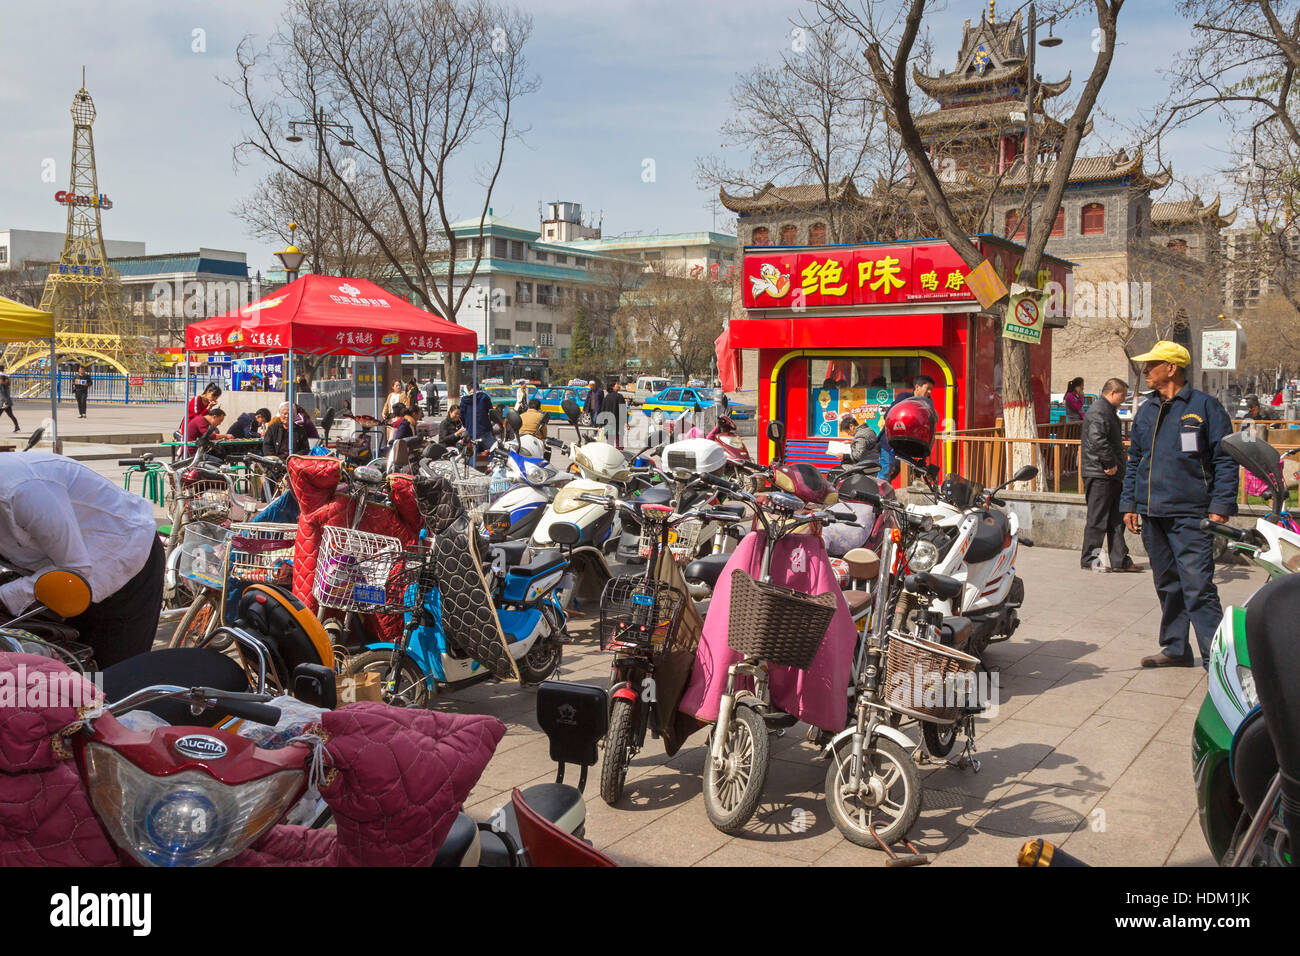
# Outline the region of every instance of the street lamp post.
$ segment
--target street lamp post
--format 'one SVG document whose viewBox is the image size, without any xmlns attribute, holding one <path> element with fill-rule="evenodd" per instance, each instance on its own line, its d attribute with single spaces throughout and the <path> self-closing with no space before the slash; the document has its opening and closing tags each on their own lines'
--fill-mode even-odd
<svg viewBox="0 0 1300 956">
<path fill-rule="evenodd" d="M 298 279 L 298 273 L 305 256 L 292 242 L 293 234 L 297 227 L 295 223 L 290 223 L 291 242 L 285 249 L 275 253 L 285 268 L 287 281 L 291 283 Z M 288 449 L 291 454 L 293 447 L 295 410 L 293 353 L 291 344 L 290 350 L 286 353 L 286 382 L 289 407 L 288 432 Z"/>
<path fill-rule="evenodd" d="M 287 141 L 295 143 L 304 141 L 298 129 L 311 129 L 315 133 L 317 145 L 317 155 L 315 193 L 315 217 L 313 227 L 313 236 L 312 269 L 315 274 L 321 274 L 321 265 L 319 256 L 321 207 L 321 182 L 323 171 L 323 158 L 326 135 L 331 130 L 335 130 L 341 146 L 354 148 L 353 131 L 351 125 L 327 120 L 325 110 L 321 106 L 310 120 L 296 120 L 290 122 L 290 135 L 286 137 Z"/>
<path fill-rule="evenodd" d="M 1028 246 L 1031 238 L 1033 202 L 1037 191 L 1037 185 L 1034 180 L 1036 157 L 1036 146 L 1034 142 L 1034 101 L 1036 57 L 1035 52 L 1036 44 L 1049 48 L 1062 44 L 1061 38 L 1055 37 L 1053 31 L 1049 30 L 1049 36 L 1036 43 L 1036 32 L 1037 24 L 1035 4 L 1030 2 L 1028 10 L 1028 23 L 1026 51 L 1027 65 L 1025 117 L 1026 117 L 1026 166 L 1029 195 L 1025 227 L 1025 245 Z"/>
</svg>

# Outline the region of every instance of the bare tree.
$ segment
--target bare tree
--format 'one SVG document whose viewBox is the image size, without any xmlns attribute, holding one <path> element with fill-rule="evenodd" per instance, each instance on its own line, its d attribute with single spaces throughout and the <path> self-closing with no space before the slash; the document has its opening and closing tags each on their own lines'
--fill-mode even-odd
<svg viewBox="0 0 1300 956">
<path fill-rule="evenodd" d="M 933 166 L 914 119 L 908 87 L 909 70 L 915 58 L 914 50 L 928 9 L 938 5 L 931 0 L 908 0 L 897 13 L 892 4 L 855 0 L 813 0 L 828 22 L 839 24 L 853 32 L 862 43 L 874 77 L 902 139 L 915 179 L 945 239 L 973 269 L 983 260 L 966 233 Z M 1020 265 L 1019 282 L 1032 287 L 1087 124 L 1112 63 L 1118 16 L 1125 0 L 1092 0 L 1097 26 L 1096 59 L 1074 109 L 1066 121 L 1058 161 L 1048 166 L 1050 177 L 1043 177 L 1046 194 L 1035 206 L 1029 241 Z M 1003 416 L 1008 438 L 1036 438 L 1028 344 L 1003 338 Z M 1014 463 L 1017 467 L 1032 460 L 1033 445 L 1013 444 Z M 1062 14 L 1077 4 L 1062 2 L 1060 11 L 1051 6 L 1048 11 Z"/>
<path fill-rule="evenodd" d="M 711 367 L 716 339 L 731 305 L 731 285 L 715 283 L 706 278 L 692 278 L 681 267 L 661 266 L 649 275 L 644 286 L 628 297 L 628 301 L 618 313 L 617 320 L 626 327 L 629 340 L 635 344 L 645 363 L 658 368 L 677 370 L 686 379 Z"/>
<path fill-rule="evenodd" d="M 1243 315 L 1242 322 L 1247 345 L 1244 356 L 1239 364 L 1239 373 L 1253 376 L 1261 383 L 1268 383 L 1270 392 L 1300 372 L 1300 313 L 1287 297 L 1274 293 L 1261 297 L 1256 307 Z"/>
<path fill-rule="evenodd" d="M 531 18 L 515 9 L 480 0 L 289 0 L 279 30 L 261 52 L 246 38 L 237 51 L 238 75 L 228 82 L 252 124 L 235 150 L 238 159 L 256 155 L 316 190 L 363 226 L 392 272 L 394 282 L 426 308 L 454 322 L 481 261 L 483 242 L 468 271 L 458 275 L 456 258 L 447 248 L 453 219 L 448 206 L 468 193 L 465 171 L 478 158 L 479 220 L 485 218 L 510 140 L 519 134 L 512 114 L 518 98 L 535 89 L 538 82 L 528 75 L 522 48 L 533 30 Z M 326 150 L 318 176 L 316 148 L 289 151 L 286 142 L 286 122 L 316 116 L 319 107 L 354 128 L 355 151 L 381 178 L 390 215 L 375 221 L 368 191 L 359 192 L 356 179 L 336 150 Z M 446 363 L 449 388 L 459 388 L 459 364 L 454 357 Z"/>
<path fill-rule="evenodd" d="M 900 182 L 907 165 L 897 137 L 886 123 L 883 103 L 870 78 L 850 50 L 844 35 L 827 24 L 794 26 L 789 49 L 783 51 L 777 65 L 761 65 L 738 77 L 731 91 L 732 115 L 720 128 L 728 147 L 746 151 L 750 161 L 745 169 L 732 168 L 715 154 L 698 160 L 697 175 L 702 188 L 757 193 L 769 184 L 815 186 L 811 201 L 826 209 L 828 242 L 850 242 L 859 232 L 861 212 L 851 204 L 839 201 L 842 190 L 864 176 L 878 177 L 890 184 Z"/>
</svg>

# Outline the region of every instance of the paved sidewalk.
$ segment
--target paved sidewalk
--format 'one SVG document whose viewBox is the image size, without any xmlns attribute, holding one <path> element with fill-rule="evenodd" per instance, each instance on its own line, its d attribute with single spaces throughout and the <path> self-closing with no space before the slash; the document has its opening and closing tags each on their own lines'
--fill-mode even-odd
<svg viewBox="0 0 1300 956">
<path fill-rule="evenodd" d="M 1149 574 L 1097 574 L 1079 571 L 1075 552 L 1023 548 L 1018 565 L 1027 593 L 1021 629 L 1011 641 L 991 647 L 987 659 L 999 667 L 1000 712 L 979 722 L 976 741 L 981 772 L 923 766 L 924 803 L 912 841 L 941 865 L 1010 866 L 1026 838 L 1044 836 L 1094 865 L 1212 865 L 1197 822 L 1190 753 L 1191 730 L 1207 685 L 1201 668 L 1143 670 L 1138 660 L 1157 649 L 1158 610 Z M 761 809 L 742 834 L 728 838 L 708 822 L 701 795 L 705 732 L 700 730 L 671 761 L 652 739 L 630 769 L 626 797 L 613 809 L 599 800 L 597 767 L 592 768 L 586 789 L 589 839 L 621 864 L 696 865 L 882 865 L 884 855 L 846 842 L 829 820 L 822 797 L 825 768 L 798 725 L 773 742 L 773 760 Z M 465 806 L 481 820 L 509 799 L 509 788 L 554 779 L 554 765 L 534 718 L 535 692 L 490 682 L 441 698 L 436 708 L 493 714 L 507 723 L 507 734 Z M 589 622 L 566 653 L 563 678 L 602 685 L 608 678 L 608 658 L 597 650 Z M 1265 582 L 1261 571 L 1233 567 L 1219 571 L 1223 603 L 1238 603 Z"/>
</svg>

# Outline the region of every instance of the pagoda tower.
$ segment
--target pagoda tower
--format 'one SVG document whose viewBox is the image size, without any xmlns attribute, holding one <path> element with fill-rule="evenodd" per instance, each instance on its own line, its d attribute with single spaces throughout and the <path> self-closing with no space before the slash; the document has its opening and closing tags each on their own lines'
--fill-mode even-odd
<svg viewBox="0 0 1300 956">
<path fill-rule="evenodd" d="M 992 2 L 976 26 L 966 19 L 955 71 L 930 76 L 914 68 L 913 77 L 919 89 L 938 103 L 938 108 L 918 116 L 915 125 L 931 154 L 933 167 L 940 172 L 968 171 L 985 175 L 999 175 L 1020 159 L 1027 159 L 1027 133 L 1032 121 L 1035 160 L 1052 160 L 1058 157 L 1064 134 L 1063 123 L 1045 113 L 1044 102 L 1063 94 L 1072 83 L 1069 75 L 1057 82 L 1044 82 L 1041 77 L 1034 78 L 1032 109 L 1027 111 L 1028 70 L 1022 14 L 997 22 Z"/>
</svg>

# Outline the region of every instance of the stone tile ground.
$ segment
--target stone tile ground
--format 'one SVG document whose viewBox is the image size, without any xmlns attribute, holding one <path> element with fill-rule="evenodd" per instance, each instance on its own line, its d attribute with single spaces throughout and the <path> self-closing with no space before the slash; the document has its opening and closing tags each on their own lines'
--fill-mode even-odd
<svg viewBox="0 0 1300 956">
<path fill-rule="evenodd" d="M 1096 574 L 1079 571 L 1075 553 L 1038 548 L 1022 550 L 1018 569 L 1027 586 L 1022 626 L 1013 640 L 990 648 L 988 661 L 999 668 L 1000 710 L 977 724 L 980 773 L 933 764 L 920 768 L 925 788 L 922 814 L 912 836 L 918 849 L 934 855 L 936 865 L 1012 865 L 1019 846 L 1029 837 L 1044 836 L 1096 865 L 1211 865 L 1196 818 L 1190 751 L 1191 728 L 1207 685 L 1201 669 L 1143 670 L 1138 660 L 1157 649 L 1158 616 L 1150 574 Z M 599 799 L 595 777 L 588 783 L 588 838 L 623 865 L 769 866 L 774 865 L 860 866 L 884 864 L 884 854 L 850 845 L 831 824 L 822 798 L 825 767 L 798 725 L 773 743 L 773 762 L 761 808 L 744 832 L 732 838 L 716 831 L 706 819 L 701 793 L 705 734 L 701 730 L 671 761 L 652 739 L 630 770 L 627 794 L 617 807 L 608 807 Z M 510 787 L 553 779 L 554 769 L 533 716 L 533 691 L 483 684 L 441 699 L 435 707 L 494 714 L 508 723 L 508 735 L 466 807 L 484 817 L 508 798 Z M 608 678 L 608 659 L 596 648 L 590 621 L 575 621 L 576 643 L 567 650 L 563 678 L 600 684 Z M 1223 603 L 1238 603 L 1264 583 L 1262 573 L 1235 567 L 1219 573 Z"/>
</svg>

